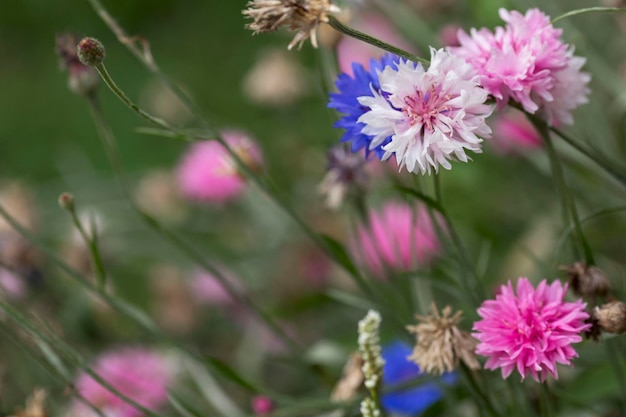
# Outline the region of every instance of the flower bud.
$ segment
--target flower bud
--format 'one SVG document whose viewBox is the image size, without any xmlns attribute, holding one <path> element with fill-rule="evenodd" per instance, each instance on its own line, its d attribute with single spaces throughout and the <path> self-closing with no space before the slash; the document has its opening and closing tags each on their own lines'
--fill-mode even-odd
<svg viewBox="0 0 626 417">
<path fill-rule="evenodd" d="M 58 199 L 58 203 L 60 207 L 69 211 L 74 211 L 75 207 L 74 202 L 74 196 L 69 193 L 65 192 L 60 195 Z"/>
<path fill-rule="evenodd" d="M 626 303 L 619 301 L 614 301 L 595 308 L 593 312 L 593 319 L 595 319 L 600 329 L 609 333 L 613 333 L 618 334 L 626 332 Z"/>
<path fill-rule="evenodd" d="M 584 297 L 593 298 L 597 296 L 605 298 L 608 296 L 611 290 L 611 285 L 608 279 L 602 270 L 595 266 L 590 266 L 581 262 L 577 262 L 569 266 L 561 266 L 560 270 L 565 271 L 569 277 L 569 283 L 575 294 Z"/>
<path fill-rule="evenodd" d="M 83 38 L 79 43 L 77 47 L 77 54 L 80 60 L 84 65 L 91 66 L 97 66 L 103 62 L 106 54 L 105 49 L 102 43 L 96 39 L 87 37 L 89 38 Z"/>
</svg>

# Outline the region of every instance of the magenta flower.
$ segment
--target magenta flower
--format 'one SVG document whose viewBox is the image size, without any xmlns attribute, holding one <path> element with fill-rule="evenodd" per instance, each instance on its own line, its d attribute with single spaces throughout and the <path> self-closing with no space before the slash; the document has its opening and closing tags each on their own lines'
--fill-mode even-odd
<svg viewBox="0 0 626 417">
<path fill-rule="evenodd" d="M 579 72 L 585 59 L 573 56 L 573 49 L 561 41 L 562 30 L 553 27 L 548 16 L 537 9 L 529 9 L 524 16 L 520 12 L 500 9 L 500 16 L 507 23 L 505 27 L 497 27 L 494 33 L 486 29 L 477 30 L 472 29 L 469 35 L 463 31 L 458 32 L 459 47 L 450 48 L 451 52 L 466 59 L 480 75 L 480 82 L 498 102 L 501 107 L 511 99 L 521 104 L 526 112 L 535 113 L 540 111 L 551 125 L 572 124 L 571 111 L 577 106 L 587 101 L 588 90 L 586 86 L 590 79 L 588 74 Z"/>
<path fill-rule="evenodd" d="M 223 204 L 241 195 L 246 188 L 246 183 L 238 169 L 235 162 L 224 146 L 216 141 L 203 141 L 194 143 L 182 159 L 177 170 L 177 180 L 183 195 L 192 200 L 210 203 Z M 222 136 L 231 149 L 253 170 L 259 168 L 262 164 L 262 156 L 260 150 L 252 138 L 242 132 L 234 130 L 222 131 Z"/>
<path fill-rule="evenodd" d="M 580 342 L 582 338 L 580 334 L 591 326 L 584 321 L 590 317 L 583 309 L 587 306 L 580 298 L 575 302 L 565 302 L 564 298 L 567 290 L 567 284 L 562 285 L 560 281 L 555 281 L 549 286 L 544 278 L 535 290 L 527 278 L 519 278 L 515 291 L 510 281 L 500 291 L 495 300 L 486 300 L 477 311 L 483 319 L 475 323 L 473 336 L 480 340 L 475 353 L 488 357 L 485 367 L 492 370 L 501 368 L 502 377 L 507 378 L 516 368 L 523 380 L 528 373 L 537 381 L 544 381 L 548 375 L 558 378 L 556 363 L 571 365 L 571 359 L 578 356 L 571 344 Z"/>
<path fill-rule="evenodd" d="M 385 278 L 388 271 L 410 271 L 429 263 L 441 250 L 441 246 L 429 214 L 424 207 L 415 208 L 405 204 L 396 202 L 389 202 L 378 212 L 370 209 L 368 224 L 358 227 L 352 250 L 355 256 L 371 273 L 380 278 Z"/>
<path fill-rule="evenodd" d="M 400 167 L 406 166 L 409 172 L 430 173 L 433 167 L 436 172 L 440 165 L 446 169 L 452 168 L 449 160 L 469 161 L 465 151 L 481 152 L 481 137 L 488 137 L 491 131 L 484 121 L 492 112 L 491 106 L 485 104 L 489 93 L 478 84 L 478 75 L 466 61 L 443 50 L 432 49 L 430 66 L 427 71 L 419 64 L 401 60 L 396 67 L 388 66 L 379 74 L 380 92 L 372 90 L 372 95 L 359 97 L 359 103 L 369 109 L 357 121 L 365 124 L 361 132 L 372 137 L 372 147 L 380 145 L 391 136 L 391 141 L 381 147 L 385 151 L 382 160 L 394 155 Z"/>
<path fill-rule="evenodd" d="M 150 409 L 158 409 L 168 402 L 167 390 L 172 378 L 172 370 L 160 355 L 152 351 L 140 348 L 126 348 L 120 350 L 108 352 L 99 357 L 92 366 L 93 370 L 114 388 L 143 406 Z M 107 417 L 138 417 L 144 414 L 112 393 L 86 373 L 80 373 L 75 385 L 78 393 L 95 406 Z M 96 415 L 84 403 L 76 401 L 73 407 L 73 415 L 80 416 L 89 416 Z"/>
</svg>

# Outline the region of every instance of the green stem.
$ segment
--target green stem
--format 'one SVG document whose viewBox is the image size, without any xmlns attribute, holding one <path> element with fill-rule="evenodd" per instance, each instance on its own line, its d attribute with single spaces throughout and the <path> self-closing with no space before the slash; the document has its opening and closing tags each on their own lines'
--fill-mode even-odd
<svg viewBox="0 0 626 417">
<path fill-rule="evenodd" d="M 544 383 L 540 385 L 540 394 L 541 402 L 540 400 L 541 415 L 547 417 L 552 417 L 555 415 L 553 407 L 550 393 L 548 385 Z"/>
<path fill-rule="evenodd" d="M 482 391 L 475 379 L 473 372 L 461 361 L 460 366 L 461 369 L 466 378 L 467 379 L 474 394 L 478 396 L 478 400 L 482 402 L 486 408 L 489 414 L 494 417 L 498 417 L 499 414 L 491 402 L 490 398 Z"/>
<path fill-rule="evenodd" d="M 551 23 L 553 24 L 560 20 L 565 18 L 587 13 L 596 12 L 626 12 L 626 8 L 604 7 L 592 7 L 588 8 L 580 9 L 570 11 L 563 14 L 553 19 Z"/>
<path fill-rule="evenodd" d="M 74 209 L 70 209 L 69 211 L 73 222 L 85 243 L 88 247 L 90 252 L 93 267 L 96 277 L 98 290 L 105 291 L 106 287 L 107 277 L 98 244 L 97 237 L 97 232 L 94 225 L 94 230 L 91 230 L 91 235 L 89 235 L 83 226 Z"/>
<path fill-rule="evenodd" d="M 349 27 L 340 22 L 338 19 L 333 16 L 329 16 L 328 24 L 336 30 L 346 35 L 374 46 L 414 62 L 418 62 L 423 64 L 428 65 L 430 61 L 415 55 L 411 54 L 404 50 L 386 43 L 378 39 L 359 31 Z"/>
<path fill-rule="evenodd" d="M 611 162 L 601 155 L 588 148 L 562 130 L 550 126 L 550 130 L 556 134 L 569 145 L 582 154 L 594 162 L 608 174 L 612 177 L 624 187 L 626 188 L 626 175 Z M 530 116 L 536 120 L 536 116 L 534 116 L 527 114 L 527 116 Z"/>
<path fill-rule="evenodd" d="M 537 118 L 531 118 L 531 122 L 535 125 L 542 137 L 550 160 L 556 188 L 561 197 L 561 202 L 565 226 L 568 227 L 571 218 L 574 228 L 576 237 L 581 249 L 587 265 L 595 265 L 595 260 L 591 248 L 584 235 L 574 199 L 570 190 L 566 183 L 564 171 L 558 154 L 552 143 L 547 125 L 539 122 Z"/>
<path fill-rule="evenodd" d="M 622 361 L 620 357 L 621 349 L 614 345 L 620 342 L 617 338 L 612 338 L 614 339 L 606 340 L 605 347 L 609 361 L 610 361 L 612 370 L 614 371 L 621 393 L 621 399 L 620 401 L 624 415 L 626 415 L 626 370 L 623 365 Z"/>
<path fill-rule="evenodd" d="M 102 79 L 112 92 L 128 107 L 144 119 L 165 129 L 176 132 L 179 131 L 170 125 L 164 120 L 150 114 L 142 109 L 128 98 L 121 88 L 119 88 L 110 75 L 103 63 L 96 65 L 95 67 Z"/>
<path fill-rule="evenodd" d="M 233 299 L 245 306 L 260 318 L 270 331 L 276 335 L 296 352 L 301 349 L 292 338 L 281 328 L 274 321 L 271 317 L 254 303 L 251 298 L 241 291 L 237 290 L 219 270 L 206 261 L 204 255 L 173 232 L 164 227 L 154 218 L 138 206 L 130 189 L 125 171 L 121 162 L 116 138 L 95 98 L 90 98 L 89 102 L 95 124 L 102 140 L 103 145 L 124 192 L 129 200 L 133 209 L 150 228 L 168 240 L 181 252 L 217 279 L 220 284 Z M 118 88 L 113 92 L 125 103 L 131 100 L 124 100 L 125 94 Z M 148 114 L 148 119 L 154 122 L 154 118 Z M 146 114 L 141 109 L 137 108 L 140 114 Z"/>
<path fill-rule="evenodd" d="M 370 288 L 361 275 L 346 268 L 345 265 L 336 258 L 333 251 L 320 236 L 311 229 L 306 223 L 285 200 L 280 198 L 276 189 L 268 180 L 263 180 L 254 172 L 248 166 L 224 139 L 221 135 L 215 134 L 212 138 L 201 135 L 195 135 L 191 136 L 171 126 L 163 120 L 151 115 L 132 102 L 113 80 L 102 64 L 96 67 L 96 68 L 107 86 L 124 104 L 143 118 L 170 132 L 174 132 L 177 137 L 183 137 L 196 140 L 208 140 L 213 139 L 218 141 L 227 151 L 235 163 L 242 174 L 256 185 L 292 218 L 311 240 L 328 256 L 349 273 L 356 283 L 364 293 L 371 295 L 373 294 Z M 142 212 L 142 217 L 146 218 L 147 214 Z M 187 245 L 187 253 L 191 248 Z"/>
<path fill-rule="evenodd" d="M 69 387 L 71 395 L 91 409 L 96 414 L 100 417 L 106 417 L 102 411 L 91 403 L 76 390 L 72 385 L 74 381 L 69 379 L 56 369 L 38 356 L 30 346 L 20 341 L 17 336 L 12 334 L 6 325 L 0 321 L 0 330 L 6 338 L 16 345 L 21 351 L 26 353 L 31 360 L 33 362 L 40 366 L 44 371 L 57 380 L 65 390 Z"/>
<path fill-rule="evenodd" d="M 446 224 L 446 229 L 443 234 L 448 233 L 459 257 L 460 262 L 464 268 L 464 273 L 469 274 L 473 282 L 473 288 L 469 287 L 467 280 L 463 279 L 462 282 L 474 296 L 480 302 L 484 297 L 484 289 L 476 271 L 474 264 L 462 240 L 443 205 L 443 193 L 439 177 L 436 173 L 433 177 L 435 198 L 440 213 Z"/>
<path fill-rule="evenodd" d="M 85 364 L 84 360 L 68 346 L 57 338 L 47 334 L 34 326 L 31 322 L 7 304 L 2 300 L 0 300 L 0 308 L 23 330 L 27 330 L 34 338 L 43 340 L 47 343 L 56 347 L 66 358 L 70 362 L 77 368 L 82 370 L 107 390 L 126 403 L 142 413 L 154 417 L 165 417 L 165 416 L 141 405 L 131 398 L 122 393 L 104 379 L 91 368 Z"/>
</svg>

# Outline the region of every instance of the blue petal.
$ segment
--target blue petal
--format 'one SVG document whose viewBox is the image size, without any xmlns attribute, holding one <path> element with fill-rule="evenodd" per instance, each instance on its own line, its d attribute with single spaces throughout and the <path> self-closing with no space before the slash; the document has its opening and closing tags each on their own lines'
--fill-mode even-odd
<svg viewBox="0 0 626 417">
<path fill-rule="evenodd" d="M 374 136 L 363 134 L 362 130 L 365 125 L 356 121 L 370 109 L 361 105 L 357 97 L 368 96 L 373 96 L 371 88 L 380 91 L 380 85 L 378 73 L 388 66 L 396 67 L 400 57 L 388 54 L 378 59 L 372 59 L 369 64 L 369 69 L 358 63 L 352 63 L 353 77 L 344 72 L 339 75 L 335 83 L 338 93 L 330 93 L 328 107 L 333 108 L 344 116 L 333 126 L 347 130 L 340 141 L 345 142 L 352 142 L 351 150 L 356 153 L 365 147 L 366 157 L 372 150 L 380 160 L 385 153 L 381 147 L 390 142 L 391 136 L 373 149 L 369 149 Z"/>
</svg>

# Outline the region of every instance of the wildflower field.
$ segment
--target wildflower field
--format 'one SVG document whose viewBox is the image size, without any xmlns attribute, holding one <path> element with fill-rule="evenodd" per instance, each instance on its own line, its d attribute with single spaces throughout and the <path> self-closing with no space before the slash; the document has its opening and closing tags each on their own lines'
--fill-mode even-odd
<svg viewBox="0 0 626 417">
<path fill-rule="evenodd" d="M 355 417 L 467 416 L 626 417 L 626 3 L 622 1 L 486 0 L 285 0 L 189 1 L 33 0 L 7 3 L 0 14 L 0 144 L 0 416 L 23 417 Z"/>
</svg>

